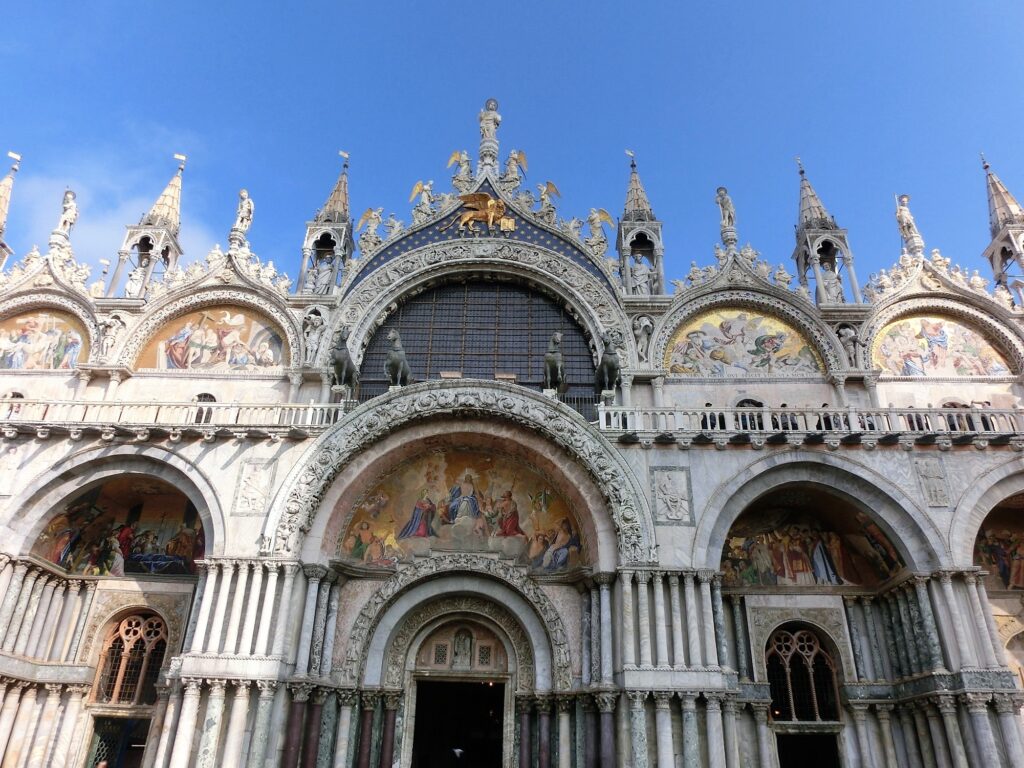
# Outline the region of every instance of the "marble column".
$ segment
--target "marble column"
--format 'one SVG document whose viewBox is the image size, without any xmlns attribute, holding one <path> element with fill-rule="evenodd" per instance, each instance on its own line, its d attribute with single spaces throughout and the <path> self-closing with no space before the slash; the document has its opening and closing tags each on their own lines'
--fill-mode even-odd
<svg viewBox="0 0 1024 768">
<path fill-rule="evenodd" d="M 680 595 L 679 574 L 672 573 L 668 576 L 670 604 L 670 611 L 672 638 L 672 665 L 674 669 L 686 669 L 685 652 L 685 643 L 683 635 L 683 616 Z"/>
<path fill-rule="evenodd" d="M 913 623 L 904 591 L 901 587 L 896 587 L 893 593 L 896 608 L 898 612 L 898 625 L 908 660 L 911 674 L 917 674 L 924 670 L 924 665 L 919 656 L 916 634 L 913 627 Z"/>
<path fill-rule="evenodd" d="M 155 734 L 156 742 L 153 757 L 149 764 L 149 768 L 165 768 L 169 760 L 174 736 L 176 732 L 182 703 L 182 687 L 180 681 L 172 678 L 168 683 L 170 689 L 167 704 L 159 731 Z"/>
<path fill-rule="evenodd" d="M 184 639 L 182 645 L 184 652 L 188 652 L 193 649 L 194 637 L 201 609 L 201 604 L 205 596 L 205 588 L 208 577 L 208 569 L 206 561 L 200 560 L 195 562 L 195 567 L 199 578 L 194 588 Z"/>
<path fill-rule="evenodd" d="M 938 710 L 928 702 L 923 702 L 922 707 L 925 714 L 938 768 L 952 768 L 949 751 L 943 725 Z"/>
<path fill-rule="evenodd" d="M 664 574 L 660 571 L 655 571 L 652 576 L 652 582 L 654 609 L 655 633 L 656 664 L 659 669 L 670 669 L 668 645 L 668 628 L 666 622 L 664 591 Z"/>
<path fill-rule="evenodd" d="M 47 693 L 45 701 L 28 758 L 27 766 L 41 766 L 47 764 L 46 754 L 54 728 L 62 696 L 63 684 L 45 684 L 45 689 Z"/>
<path fill-rule="evenodd" d="M 270 629 L 274 622 L 274 610 L 277 591 L 279 564 L 274 562 L 263 563 L 268 573 L 267 582 L 258 618 L 258 630 L 253 653 L 257 655 L 267 655 L 271 654 L 270 639 Z"/>
<path fill-rule="evenodd" d="M 673 732 L 671 711 L 670 707 L 673 695 L 670 691 L 656 691 L 652 694 L 655 701 L 655 717 L 657 760 L 657 768 L 674 768 Z"/>
<path fill-rule="evenodd" d="M 259 690 L 256 715 L 249 749 L 248 764 L 254 768 L 261 768 L 264 764 L 269 741 L 273 706 L 278 684 L 276 680 L 256 680 L 256 684 Z"/>
<path fill-rule="evenodd" d="M 627 697 L 630 703 L 630 731 L 632 751 L 632 768 L 648 768 L 648 748 L 646 726 L 645 701 L 648 695 L 646 691 L 627 691 Z"/>
<path fill-rule="evenodd" d="M 715 575 L 713 571 L 703 570 L 698 573 L 700 583 L 701 601 L 703 609 L 704 639 L 704 648 L 706 664 L 710 669 L 718 669 L 719 665 L 713 609 L 711 595 L 711 583 Z"/>
<path fill-rule="evenodd" d="M 955 701 L 950 697 L 943 696 L 938 699 L 937 707 L 941 717 L 950 754 L 951 761 L 953 768 L 969 768 L 964 746 L 956 716 L 956 708 Z"/>
<path fill-rule="evenodd" d="M 33 569 L 24 578 L 13 612 L 9 618 L 9 624 L 1 648 L 3 652 L 9 653 L 13 651 L 20 632 L 27 607 L 37 581 L 41 575 L 41 571 Z"/>
<path fill-rule="evenodd" d="M 19 765 L 22 754 L 29 746 L 26 741 L 34 729 L 34 724 L 36 703 L 39 687 L 33 684 L 26 688 L 20 699 L 16 716 L 9 737 L 2 765 L 6 768 L 14 768 Z"/>
<path fill-rule="evenodd" d="M 874 598 L 870 596 L 861 596 L 861 606 L 868 637 L 868 647 L 871 664 L 871 680 L 883 680 L 884 672 L 884 666 L 882 662 L 881 650 L 872 607 Z"/>
<path fill-rule="evenodd" d="M 894 681 L 909 675 L 909 667 L 901 637 L 897 630 L 897 621 L 895 609 L 892 600 L 889 596 L 884 596 L 880 599 L 879 606 L 883 621 L 883 628 L 888 656 L 891 665 Z"/>
<path fill-rule="evenodd" d="M 288 690 L 291 695 L 291 700 L 288 710 L 281 764 L 285 768 L 296 768 L 299 764 L 304 721 L 309 699 L 315 687 L 309 683 L 301 682 L 288 684 Z"/>
<path fill-rule="evenodd" d="M 739 679 L 745 681 L 750 679 L 750 672 L 748 660 L 748 645 L 745 616 L 743 608 L 741 595 L 731 595 L 730 600 L 736 636 L 736 657 Z"/>
<path fill-rule="evenodd" d="M 199 612 L 190 647 L 191 652 L 200 653 L 204 650 L 209 621 L 213 608 L 219 574 L 219 563 L 210 561 L 204 561 L 206 576 L 202 596 L 199 603 Z"/>
<path fill-rule="evenodd" d="M 236 652 L 240 655 L 248 656 L 254 653 L 253 645 L 257 621 L 259 616 L 260 600 L 264 567 L 262 562 L 257 561 L 252 563 L 252 579 L 246 603 L 245 615 L 243 620 L 241 637 Z"/>
<path fill-rule="evenodd" d="M 650 573 L 646 571 L 637 571 L 635 575 L 637 583 L 637 624 L 639 643 L 640 668 L 651 668 L 653 664 L 650 631 L 650 623 L 648 589 L 648 585 L 650 578 Z"/>
<path fill-rule="evenodd" d="M 228 725 L 225 737 L 224 752 L 220 762 L 223 768 L 241 768 L 243 744 L 250 702 L 250 692 L 251 680 L 235 680 L 231 683 L 234 691 L 232 699 Z"/>
<path fill-rule="evenodd" d="M 291 622 L 291 609 L 294 580 L 299 568 L 299 564 L 290 562 L 282 564 L 285 574 L 277 614 L 273 619 L 274 630 L 273 645 L 270 655 L 284 658 L 286 644 Z M 264 621 L 271 621 L 270 616 L 264 616 Z M 271 578 L 275 575 L 271 572 Z"/>
<path fill-rule="evenodd" d="M 864 668 L 864 660 L 860 628 L 855 611 L 855 607 L 857 603 L 857 597 L 853 596 L 846 596 L 843 598 L 848 627 L 850 634 L 850 640 L 853 652 L 855 669 L 858 680 L 867 680 Z"/>
<path fill-rule="evenodd" d="M 996 660 L 996 667 L 1005 667 L 1004 653 L 1005 651 L 992 612 L 989 607 L 989 602 L 983 577 L 978 576 L 975 580 L 975 590 L 970 590 L 978 595 L 979 603 L 985 608 L 982 612 L 984 620 L 984 626 L 988 631 L 988 635 Z"/>
<path fill-rule="evenodd" d="M 754 716 L 757 735 L 758 749 L 758 768 L 775 768 L 775 763 L 772 745 L 772 738 L 771 731 L 768 725 L 768 704 L 751 704 Z"/>
<path fill-rule="evenodd" d="M 609 691 L 603 691 L 594 695 L 594 699 L 599 712 L 600 724 L 600 768 L 616 768 L 615 729 L 615 721 L 614 716 L 617 699 L 617 694 Z M 529 768 L 528 764 L 523 768 Z"/>
<path fill-rule="evenodd" d="M 605 573 L 594 576 L 600 585 L 601 619 L 601 684 L 607 686 L 613 685 L 612 622 L 611 586 L 612 574 Z"/>
<path fill-rule="evenodd" d="M 77 659 L 78 651 L 81 643 L 87 619 L 89 615 L 94 598 L 97 586 L 97 581 L 91 580 L 85 583 L 86 596 L 78 614 L 68 650 L 64 658 L 67 663 L 74 663 Z"/>
<path fill-rule="evenodd" d="M 24 607 L 24 611 L 17 612 L 16 617 L 20 627 L 13 649 L 14 655 L 25 655 L 26 648 L 33 629 L 35 618 L 44 592 L 50 584 L 54 577 L 44 572 L 35 582 L 27 603 Z"/>
<path fill-rule="evenodd" d="M 968 765 L 973 766 L 977 766 L 981 764 L 981 760 L 975 740 L 973 737 L 973 729 L 970 715 L 966 708 L 959 705 L 956 709 L 956 714 L 964 748 L 967 756 Z"/>
<path fill-rule="evenodd" d="M 556 699 L 556 705 L 558 717 L 558 768 L 572 768 L 573 759 L 572 750 L 572 727 L 571 714 L 575 708 L 575 697 L 571 695 L 559 695 Z"/>
<path fill-rule="evenodd" d="M 209 691 L 201 730 L 199 750 L 196 764 L 198 768 L 213 768 L 217 760 L 224 710 L 226 690 L 226 680 L 220 679 L 213 679 L 208 681 Z"/>
<path fill-rule="evenodd" d="M 1006 753 L 1011 768 L 1024 768 L 1024 741 L 1022 743 L 1020 712 L 1022 702 L 1019 694 L 996 694 L 995 699 L 995 706 L 999 721 Z"/>
<path fill-rule="evenodd" d="M 930 733 L 927 724 L 927 720 L 922 706 L 918 705 L 911 705 L 911 711 L 913 719 L 914 729 L 917 735 L 917 739 L 923 765 L 927 768 L 931 768 L 938 765 L 934 750 L 932 745 Z"/>
<path fill-rule="evenodd" d="M 518 762 L 519 768 L 531 768 L 532 762 L 531 723 L 532 701 L 526 697 L 517 697 L 516 702 L 516 710 L 519 720 L 519 749 Z"/>
<path fill-rule="evenodd" d="M 77 729 L 84 698 L 88 690 L 88 686 L 80 685 L 68 686 L 69 697 L 62 716 L 58 725 L 50 760 L 48 768 L 65 768 L 70 757 L 75 734 Z M 0 739 L 0 754 L 3 754 L 3 743 Z M 161 764 L 157 764 L 157 768 L 162 768 Z"/>
<path fill-rule="evenodd" d="M 985 615 L 987 611 L 987 606 L 983 606 L 980 600 L 977 585 L 978 580 L 974 573 L 967 572 L 964 576 L 974 624 L 979 635 L 979 648 L 984 666 L 989 669 L 1001 666 L 999 658 L 994 651 L 993 645 L 990 641 Z"/>
<path fill-rule="evenodd" d="M 696 709 L 696 697 L 694 693 L 684 692 L 679 694 L 681 705 L 682 751 L 682 762 L 683 768 L 699 768 L 700 753 L 699 748 Z"/>
<path fill-rule="evenodd" d="M 312 640 L 321 582 L 328 573 L 328 569 L 321 565 L 311 564 L 303 567 L 303 571 L 306 577 L 306 595 L 303 610 L 301 616 L 301 628 L 295 667 L 295 675 L 304 676 L 308 674 Z"/>
<path fill-rule="evenodd" d="M 170 683 L 157 683 L 154 687 L 157 697 L 154 713 L 151 721 L 143 754 L 142 763 L 142 768 L 153 768 L 168 710 L 169 701 L 171 697 L 172 687 Z"/>
<path fill-rule="evenodd" d="M 538 768 L 550 768 L 551 744 L 551 697 L 547 695 L 539 695 L 534 698 L 537 713 L 538 735 Z"/>
<path fill-rule="evenodd" d="M 738 706 L 735 698 L 725 697 L 722 703 L 722 713 L 725 749 L 725 758 L 726 768 L 739 768 L 740 764 L 738 724 Z"/>
<path fill-rule="evenodd" d="M 11 735 L 12 728 L 18 712 L 20 700 L 24 689 L 28 687 L 30 683 L 17 681 L 6 684 L 2 707 L 0 707 L 0 758 L 4 754 Z"/>
<path fill-rule="evenodd" d="M 700 668 L 704 666 L 700 649 L 700 637 L 693 572 L 685 572 L 683 576 L 684 580 L 684 587 L 686 618 L 686 625 L 688 645 L 688 659 L 690 667 Z"/>
<path fill-rule="evenodd" d="M 28 640 L 25 649 L 25 655 L 31 658 L 38 657 L 41 644 L 44 650 L 54 630 L 53 618 L 51 613 L 55 592 L 60 586 L 60 590 L 56 592 L 58 601 L 63 590 L 62 580 L 57 577 L 51 577 L 44 586 L 30 631 Z"/>
<path fill-rule="evenodd" d="M 851 710 L 860 761 L 858 764 L 862 768 L 874 768 L 874 761 L 868 736 L 866 719 L 867 715 L 867 707 L 864 705 L 852 705 Z"/>
<path fill-rule="evenodd" d="M 959 664 L 960 668 L 977 666 L 978 660 L 972 644 L 968 639 L 966 633 L 967 626 L 964 619 L 960 603 L 955 592 L 952 581 L 952 574 L 948 571 L 944 571 L 939 574 L 940 587 L 949 612 L 959 657 Z"/>
<path fill-rule="evenodd" d="M 259 567 L 259 564 L 248 561 L 239 561 L 236 584 L 234 592 L 226 637 L 223 649 L 224 653 L 233 655 L 237 653 L 240 637 L 240 632 L 243 608 L 250 599 L 247 591 L 249 572 L 254 565 Z"/>
<path fill-rule="evenodd" d="M 714 623 L 715 636 L 717 640 L 717 653 L 719 664 L 726 669 L 731 669 L 728 654 L 728 646 L 721 590 L 721 574 L 713 573 L 711 582 L 712 612 Z"/>
<path fill-rule="evenodd" d="M 912 714 L 912 705 L 902 704 L 897 707 L 897 711 L 904 743 L 911 768 L 925 768 L 922 759 L 922 748 L 919 744 L 916 724 Z M 932 768 L 931 764 L 926 768 Z"/>
<path fill-rule="evenodd" d="M 32 655 L 42 660 L 52 660 L 54 647 L 60 647 L 66 627 L 66 622 L 65 618 L 68 612 L 69 605 L 77 596 L 80 580 L 62 580 L 54 591 L 48 612 L 43 620 L 43 629 L 37 642 L 31 650 Z"/>
<path fill-rule="evenodd" d="M 585 689 L 592 683 L 592 635 L 594 628 L 591 621 L 591 590 L 583 585 L 581 595 L 581 618 L 580 622 L 581 630 L 581 684 Z"/>
<path fill-rule="evenodd" d="M 620 571 L 620 578 L 622 601 L 622 644 L 621 651 L 623 668 L 634 668 L 637 662 L 636 657 L 636 636 L 633 605 L 633 579 L 634 575 L 632 571 Z M 598 621 L 596 614 L 591 621 Z"/>
<path fill-rule="evenodd" d="M 11 577 L 5 590 L 3 599 L 0 603 L 0 628 L 10 628 L 11 620 L 29 565 L 23 561 L 18 561 L 13 565 Z M 5 638 L 0 637 L 0 642 Z"/>
<path fill-rule="evenodd" d="M 361 719 L 359 729 L 359 743 L 356 761 L 356 768 L 369 768 L 372 745 L 372 730 L 374 715 L 380 694 L 372 691 L 363 691 L 360 698 L 361 708 Z"/>
<path fill-rule="evenodd" d="M 928 587 L 929 577 L 916 576 L 913 581 L 920 613 L 922 617 L 922 628 L 924 632 L 931 661 L 931 670 L 937 673 L 943 674 L 947 672 L 944 662 L 938 628 L 932 607 L 930 593 Z"/>
<path fill-rule="evenodd" d="M 725 768 L 725 747 L 722 720 L 721 698 L 719 694 L 706 694 L 706 715 L 709 762 L 710 768 Z"/>
<path fill-rule="evenodd" d="M 334 581 L 338 578 L 333 571 L 328 571 L 321 585 L 317 599 L 316 610 L 310 650 L 309 673 L 311 677 L 316 678 L 320 676 L 322 657 L 327 622 L 328 606 Z"/>
<path fill-rule="evenodd" d="M 893 707 L 889 704 L 876 704 L 875 707 L 877 720 L 878 720 L 884 758 L 884 762 L 885 768 L 899 768 L 896 752 L 895 742 L 892 729 L 891 714 Z"/>
<path fill-rule="evenodd" d="M 601 681 L 601 642 L 602 630 L 601 625 L 600 592 L 598 586 L 594 586 L 590 589 L 591 607 L 591 680 L 595 685 Z"/>
<path fill-rule="evenodd" d="M 584 734 L 583 745 L 583 755 L 582 768 L 598 768 L 599 756 L 598 721 L 595 703 L 592 696 L 584 695 L 581 699 Z"/>
<path fill-rule="evenodd" d="M 302 768 L 316 768 L 319 753 L 324 705 L 330 689 L 316 688 L 311 695 L 310 702 L 307 707 L 305 731 L 302 748 Z M 382 746 L 382 766 L 390 766 L 390 762 L 385 762 L 383 758 L 384 749 L 388 748 L 387 719 L 387 705 L 386 707 L 384 742 Z M 393 725 L 392 723 L 391 745 L 393 748 Z M 385 694 L 385 703 L 388 701 L 388 694 Z"/>
<path fill-rule="evenodd" d="M 966 707 L 970 715 L 976 742 L 983 766 L 1000 766 L 999 753 L 991 727 L 988 709 L 988 702 L 989 694 L 964 694 L 959 698 Z"/>
<path fill-rule="evenodd" d="M 232 584 L 238 563 L 233 560 L 220 561 L 220 584 L 215 607 L 213 612 L 209 637 L 204 647 L 205 652 L 216 654 L 221 652 L 223 630 L 226 617 Z"/>
<path fill-rule="evenodd" d="M 332 768 L 348 768 L 348 756 L 351 728 L 351 722 L 353 705 L 357 699 L 357 692 L 350 689 L 338 690 L 339 715 L 338 716 L 334 750 L 334 756 Z"/>
</svg>

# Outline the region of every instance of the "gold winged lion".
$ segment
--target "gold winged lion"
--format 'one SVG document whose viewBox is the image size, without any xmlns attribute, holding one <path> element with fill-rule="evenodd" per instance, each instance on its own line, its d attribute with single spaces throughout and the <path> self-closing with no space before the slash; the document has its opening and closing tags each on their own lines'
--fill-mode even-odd
<svg viewBox="0 0 1024 768">
<path fill-rule="evenodd" d="M 440 231 L 444 231 L 452 226 L 457 222 L 459 230 L 467 230 L 472 233 L 477 233 L 476 222 L 485 222 L 488 230 L 492 230 L 503 220 L 506 210 L 506 206 L 503 200 L 495 198 L 485 192 L 459 195 L 459 199 L 463 201 L 465 209 L 456 213 L 452 218 Z"/>
</svg>

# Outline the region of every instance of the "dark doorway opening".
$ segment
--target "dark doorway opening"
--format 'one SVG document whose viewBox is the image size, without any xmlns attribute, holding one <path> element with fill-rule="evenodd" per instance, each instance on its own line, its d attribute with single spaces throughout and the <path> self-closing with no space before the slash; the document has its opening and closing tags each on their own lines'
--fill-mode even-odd
<svg viewBox="0 0 1024 768">
<path fill-rule="evenodd" d="M 115 718 L 97 717 L 94 722 L 94 735 L 86 766 L 91 768 L 106 759 L 109 768 L 137 768 L 141 767 L 150 723 L 150 719 L 134 718 Z"/>
<path fill-rule="evenodd" d="M 804 768 L 812 765 L 816 768 L 841 768 L 836 734 L 777 734 L 777 743 L 780 768 Z"/>
<path fill-rule="evenodd" d="M 500 768 L 502 761 L 502 745 L 504 694 L 504 684 L 500 682 L 454 682 L 421 680 L 417 682 L 412 768 Z"/>
</svg>

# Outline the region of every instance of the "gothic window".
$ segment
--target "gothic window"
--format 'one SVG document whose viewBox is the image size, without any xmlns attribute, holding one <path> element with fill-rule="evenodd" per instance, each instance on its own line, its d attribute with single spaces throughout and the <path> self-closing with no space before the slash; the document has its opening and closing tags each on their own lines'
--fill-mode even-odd
<svg viewBox="0 0 1024 768">
<path fill-rule="evenodd" d="M 151 614 L 133 614 L 119 621 L 106 636 L 99 664 L 99 673 L 95 696 L 98 703 L 113 705 L 150 705 L 156 702 L 155 685 L 163 662 L 167 644 L 167 626 L 161 617 Z"/>
<path fill-rule="evenodd" d="M 767 645 L 766 664 L 772 700 L 772 718 L 777 721 L 816 722 L 838 720 L 837 689 L 835 666 L 830 654 L 823 648 L 817 635 L 810 630 L 781 628 L 773 633 Z"/>
</svg>

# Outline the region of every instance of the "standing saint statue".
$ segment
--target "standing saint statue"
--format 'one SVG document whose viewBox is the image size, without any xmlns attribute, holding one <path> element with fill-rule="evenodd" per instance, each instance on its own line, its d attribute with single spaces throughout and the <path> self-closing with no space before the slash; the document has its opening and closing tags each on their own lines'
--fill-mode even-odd
<svg viewBox="0 0 1024 768">
<path fill-rule="evenodd" d="M 652 295 L 651 277 L 651 270 L 644 262 L 642 254 L 634 254 L 635 263 L 631 267 L 632 286 L 631 293 L 636 296 L 648 296 Z"/>
<path fill-rule="evenodd" d="M 909 195 L 903 194 L 898 197 L 898 202 L 896 212 L 896 218 L 898 227 L 902 238 L 907 242 L 912 238 L 921 236 L 909 207 Z"/>
<path fill-rule="evenodd" d="M 726 188 L 724 187 L 718 187 L 716 197 L 716 203 L 720 209 L 721 227 L 735 227 L 735 210 L 733 204 Z"/>
<path fill-rule="evenodd" d="M 67 236 L 77 221 L 78 215 L 78 209 L 76 201 L 76 195 L 71 189 L 67 189 L 64 194 L 62 204 L 62 211 L 57 230 Z"/>
<path fill-rule="evenodd" d="M 480 131 L 482 140 L 496 140 L 497 129 L 501 122 L 501 115 L 497 112 L 498 104 L 496 99 L 491 98 L 486 101 L 485 108 L 479 114 Z"/>
<path fill-rule="evenodd" d="M 252 223 L 254 211 L 254 204 L 246 189 L 240 190 L 235 223 L 233 229 L 245 233 L 248 231 Z"/>
</svg>

